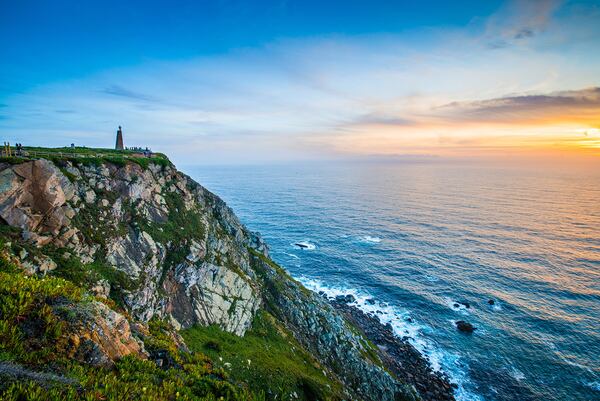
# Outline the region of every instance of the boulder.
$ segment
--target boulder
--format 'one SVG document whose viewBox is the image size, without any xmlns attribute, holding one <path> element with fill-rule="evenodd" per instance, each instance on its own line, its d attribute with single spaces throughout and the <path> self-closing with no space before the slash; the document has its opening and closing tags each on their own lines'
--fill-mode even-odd
<svg viewBox="0 0 600 401">
<path fill-rule="evenodd" d="M 69 340 L 69 347 L 68 352 L 69 356 L 78 359 L 83 362 L 96 366 L 108 366 L 124 356 L 133 354 L 143 358 L 148 358 L 140 341 L 133 337 L 129 323 L 126 317 L 100 302 L 93 301 L 88 304 L 81 304 L 58 305 L 58 313 L 63 315 L 68 324 Z"/>
<path fill-rule="evenodd" d="M 356 298 L 351 294 L 348 294 L 344 295 L 339 295 L 335 297 L 335 299 L 337 302 L 346 303 L 351 303 L 356 301 Z"/>
<path fill-rule="evenodd" d="M 21 263 L 22 267 L 28 275 L 39 274 L 45 274 L 50 271 L 56 269 L 57 265 L 53 260 L 46 256 L 41 255 L 33 257 L 33 260 L 27 260 Z"/>
<path fill-rule="evenodd" d="M 110 288 L 111 290 L 110 284 L 107 280 L 103 279 L 100 279 L 90 290 L 95 296 L 101 298 L 106 299 L 109 297 L 110 293 Z"/>
<path fill-rule="evenodd" d="M 242 336 L 250 326 L 255 313 L 260 304 L 260 299 L 255 290 L 245 278 L 224 266 L 219 266 L 204 262 L 200 267 L 184 263 L 176 268 L 176 275 L 170 276 L 165 284 L 165 288 L 169 293 L 169 302 L 167 310 L 182 327 L 189 327 L 195 324 L 209 325 L 216 324 L 225 330 Z"/>
<path fill-rule="evenodd" d="M 461 320 L 456 322 L 456 326 L 459 331 L 466 333 L 471 333 L 475 331 L 476 329 L 471 323 L 464 321 Z"/>
<path fill-rule="evenodd" d="M 0 173 L 0 217 L 10 225 L 22 229 L 25 237 L 41 245 L 51 239 L 47 236 L 57 236 L 62 228 L 69 225 L 74 214 L 70 208 L 63 207 L 74 195 L 74 187 L 70 182 L 52 162 L 42 159 L 4 168 Z"/>
<path fill-rule="evenodd" d="M 201 243 L 194 240 L 192 240 L 190 246 L 190 252 L 186 258 L 190 263 L 195 263 L 202 259 L 206 256 L 206 248 L 204 243 Z"/>
</svg>

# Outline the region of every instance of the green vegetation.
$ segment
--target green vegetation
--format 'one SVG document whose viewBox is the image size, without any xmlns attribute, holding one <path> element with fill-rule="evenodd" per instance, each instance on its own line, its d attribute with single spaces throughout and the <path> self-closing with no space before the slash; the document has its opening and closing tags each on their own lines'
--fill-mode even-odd
<svg viewBox="0 0 600 401">
<path fill-rule="evenodd" d="M 57 265 L 57 267 L 51 274 L 78 284 L 85 288 L 89 288 L 103 278 L 110 284 L 110 299 L 114 301 L 117 306 L 124 308 L 124 291 L 129 290 L 135 287 L 135 283 L 130 279 L 126 273 L 113 267 L 100 258 L 99 258 L 88 264 L 83 263 L 79 257 L 73 255 L 64 248 L 59 248 L 49 245 L 43 248 L 45 254 L 50 257 Z"/>
<path fill-rule="evenodd" d="M 115 304 L 123 308 L 124 291 L 133 289 L 137 285 L 126 273 L 113 267 L 100 255 L 92 263 L 83 263 L 80 258 L 67 249 L 49 244 L 39 248 L 32 244 L 22 239 L 21 230 L 4 224 L 0 224 L 0 249 L 4 250 L 5 256 L 9 253 L 16 255 L 24 251 L 28 254 L 28 259 L 50 257 L 56 264 L 56 268 L 48 274 L 52 277 L 62 278 L 83 288 L 89 288 L 94 285 L 100 280 L 105 279 L 111 286 L 110 298 Z M 11 271 L 12 264 L 5 262 L 0 257 L 0 269 Z M 16 271 L 21 271 L 15 267 Z"/>
<path fill-rule="evenodd" d="M 201 400 L 264 401 L 263 393 L 252 391 L 231 381 L 225 371 L 215 368 L 208 357 L 198 352 L 190 353 L 179 349 L 173 338 L 172 328 L 162 321 L 150 321 L 148 334 L 143 339 L 151 357 L 158 354 L 174 362 L 166 366 L 131 355 L 118 360 L 112 367 L 93 367 L 69 357 L 70 342 L 68 323 L 63 315 L 61 305 L 88 303 L 93 299 L 79 286 L 64 278 L 27 276 L 16 265 L 8 247 L 0 237 L 0 363 L 5 371 L 12 369 L 29 373 L 29 377 L 35 376 L 36 380 L 4 377 L 0 381 L 0 400 L 114 400 Z M 77 279 L 81 269 L 70 261 L 72 272 L 71 279 Z"/>
<path fill-rule="evenodd" d="M 161 278 L 161 283 L 165 277 L 167 272 L 176 265 L 183 261 L 190 251 L 190 244 L 193 239 L 201 243 L 204 239 L 206 227 L 200 210 L 187 210 L 185 206 L 184 200 L 179 193 L 163 191 L 163 196 L 167 205 L 168 213 L 167 219 L 162 223 L 155 223 L 139 215 L 139 214 L 134 204 L 124 205 L 132 217 L 132 221 L 143 231 L 147 232 L 155 241 L 168 245 L 165 260 L 163 264 L 163 274 Z"/>
<path fill-rule="evenodd" d="M 269 258 L 251 248 L 247 248 L 252 256 L 251 265 L 259 278 L 263 280 L 263 286 L 271 295 L 285 294 L 285 286 L 288 286 L 294 282 L 305 295 L 309 295 L 310 291 L 299 282 L 291 277 L 283 268 Z M 363 333 L 350 323 L 346 323 L 347 329 L 352 332 L 357 336 L 362 347 L 360 351 L 362 356 L 366 359 L 370 360 L 375 365 L 387 370 L 378 355 L 377 348 Z M 262 262 L 272 268 L 278 274 L 269 276 L 268 271 L 261 264 Z M 277 310 L 277 308 L 271 305 L 273 301 L 268 295 L 265 300 L 267 306 L 273 310 Z"/>
<path fill-rule="evenodd" d="M 3 156 L 1 157 L 0 158 L 0 163 L 7 163 L 15 165 L 23 163 L 29 160 L 29 159 L 22 157 L 12 156 L 14 157 Z"/>
<path fill-rule="evenodd" d="M 130 150 L 120 150 L 100 148 L 76 147 L 73 148 L 69 147 L 49 148 L 43 147 L 24 147 L 27 156 L 19 157 L 15 156 L 11 157 L 4 157 L 0 158 L 0 162 L 5 162 L 13 164 L 18 164 L 30 160 L 41 157 L 49 159 L 59 166 L 67 161 L 69 161 L 75 165 L 93 165 L 98 166 L 105 162 L 111 163 L 120 166 L 124 166 L 127 162 L 135 163 L 146 169 L 151 164 L 156 164 L 166 168 L 170 163 L 169 159 L 163 153 L 153 153 L 151 157 L 145 157 L 137 152 Z"/>
<path fill-rule="evenodd" d="M 63 302 L 78 302 L 83 300 L 84 294 L 83 290 L 69 281 L 54 277 L 37 278 L 24 275 L 13 262 L 7 249 L 1 243 L 0 258 L 0 350 L 4 359 L 10 359 L 22 361 L 28 363 L 43 363 L 61 359 L 61 351 L 68 340 L 61 335 L 65 324 L 53 312 L 51 305 L 56 304 L 59 300 Z"/>
<path fill-rule="evenodd" d="M 110 215 L 110 208 L 117 198 L 116 194 L 112 192 L 100 189 L 95 189 L 97 199 L 107 199 L 110 205 L 105 207 L 99 202 L 86 204 L 73 218 L 73 225 L 79 229 L 83 234 L 88 244 L 93 246 L 96 245 L 105 246 L 108 239 L 118 236 L 124 236 L 127 231 L 127 227 L 122 224 L 115 224 L 115 222 L 107 221 L 103 224 L 99 224 L 102 220 Z"/>
<path fill-rule="evenodd" d="M 80 365 L 72 367 L 67 374 L 76 380 L 77 385 L 68 385 L 61 383 L 55 383 L 51 385 L 30 381 L 11 382 L 4 390 L 0 390 L 0 399 L 5 400 L 51 401 L 92 400 L 123 401 L 193 400 L 198 401 L 219 401 L 223 400 L 240 401 L 264 401 L 264 396 L 251 393 L 227 381 L 224 377 L 214 373 L 209 364 L 202 360 L 190 359 L 188 363 L 179 368 L 161 369 L 153 362 L 129 356 L 117 361 L 113 369 L 98 368 L 94 369 Z"/>
<path fill-rule="evenodd" d="M 252 328 L 242 337 L 223 331 L 217 326 L 202 327 L 198 326 L 182 331 L 186 344 L 194 351 L 205 353 L 232 375 L 232 379 L 247 383 L 250 389 L 266 393 L 268 399 L 294 399 L 295 392 L 300 399 L 315 400 L 335 400 L 342 399 L 341 388 L 338 382 L 331 379 L 324 374 L 324 369 L 273 316 L 261 310 L 255 317 Z"/>
</svg>

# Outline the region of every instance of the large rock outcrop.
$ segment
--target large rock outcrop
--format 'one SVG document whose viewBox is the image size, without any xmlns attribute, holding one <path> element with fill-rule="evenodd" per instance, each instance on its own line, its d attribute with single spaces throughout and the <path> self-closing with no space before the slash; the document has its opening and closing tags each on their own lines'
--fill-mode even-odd
<svg viewBox="0 0 600 401">
<path fill-rule="evenodd" d="M 65 161 L 60 167 L 48 160 L 41 159 L 16 165 L 1 165 L 0 170 L 0 217 L 8 224 L 22 229 L 24 238 L 32 240 L 39 245 L 51 245 L 68 249 L 87 263 L 102 263 L 126 274 L 129 284 L 122 289 L 123 301 L 133 316 L 145 322 L 154 317 L 169 317 L 177 327 L 188 327 L 194 324 L 219 324 L 223 329 L 242 335 L 249 326 L 260 303 L 259 290 L 246 275 L 251 273 L 246 247 L 250 238 L 261 243 L 244 228 L 224 202 L 174 168 L 151 165 L 146 170 L 133 162 L 120 166 L 109 163 L 83 165 Z"/>
<path fill-rule="evenodd" d="M 56 239 L 60 234 L 64 234 L 63 229 L 68 228 L 75 213 L 68 203 L 75 195 L 73 186 L 54 164 L 44 159 L 21 164 L 0 171 L 0 215 L 8 224 L 22 228 L 27 236 L 39 244 L 44 244 Z"/>
<path fill-rule="evenodd" d="M 58 313 L 72 315 L 66 320 L 70 322 L 69 327 L 69 344 L 68 351 L 70 356 L 88 364 L 97 366 L 110 365 L 116 360 L 128 355 L 133 354 L 145 358 L 146 354 L 140 341 L 133 336 L 129 322 L 126 317 L 99 302 L 94 302 L 87 304 L 74 304 L 62 306 Z"/>
</svg>

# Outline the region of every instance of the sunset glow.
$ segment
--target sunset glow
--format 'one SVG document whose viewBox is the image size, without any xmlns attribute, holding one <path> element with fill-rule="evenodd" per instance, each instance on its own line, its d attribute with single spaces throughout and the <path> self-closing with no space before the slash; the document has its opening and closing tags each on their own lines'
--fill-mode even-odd
<svg viewBox="0 0 600 401">
<path fill-rule="evenodd" d="M 318 26 L 306 32 L 269 32 L 245 46 L 202 42 L 206 49 L 168 56 L 174 49 L 163 44 L 146 54 L 135 45 L 135 37 L 115 38 L 113 53 L 102 53 L 102 63 L 111 64 L 105 68 L 85 68 L 85 60 L 100 55 L 85 53 L 79 58 L 56 61 L 47 73 L 24 78 L 39 61 L 26 59 L 17 49 L 36 44 L 21 38 L 5 49 L 6 59 L 23 60 L 21 67 L 4 63 L 0 67 L 4 82 L 0 90 L 0 130 L 15 141 L 34 142 L 43 138 L 58 146 L 84 138 L 93 147 L 109 143 L 116 125 L 122 124 L 131 145 L 143 142 L 174 155 L 177 160 L 212 163 L 324 159 L 381 155 L 482 156 L 515 151 L 522 155 L 555 152 L 594 157 L 599 149 L 600 105 L 600 8 L 592 2 L 516 1 L 496 4 L 493 9 L 468 7 L 476 15 L 449 21 L 443 8 L 417 25 L 362 26 L 359 12 L 330 10 L 348 23 L 336 29 Z M 21 10 L 13 3 L 0 30 L 11 29 Z M 243 24 L 227 34 L 250 41 L 248 27 Z M 65 52 L 82 44 L 72 37 L 55 44 Z M 275 10 L 283 19 L 292 17 L 297 8 Z M 232 13 L 246 21 L 249 16 L 224 6 L 220 13 Z M 41 25 L 39 35 L 51 26 Z M 151 30 L 143 43 L 151 42 Z M 191 30 L 191 37 L 204 34 Z"/>
</svg>

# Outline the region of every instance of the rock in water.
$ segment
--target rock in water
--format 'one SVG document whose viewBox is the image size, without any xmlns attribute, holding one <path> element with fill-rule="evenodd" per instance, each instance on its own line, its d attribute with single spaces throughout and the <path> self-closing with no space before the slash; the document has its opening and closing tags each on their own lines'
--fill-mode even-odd
<svg viewBox="0 0 600 401">
<path fill-rule="evenodd" d="M 352 303 L 356 300 L 354 296 L 350 294 L 346 294 L 348 295 L 339 295 L 335 297 L 335 299 L 337 302 L 346 303 Z"/>
<path fill-rule="evenodd" d="M 472 333 L 472 332 L 477 329 L 470 323 L 465 321 L 456 321 L 456 326 L 459 331 L 467 333 Z"/>
</svg>

